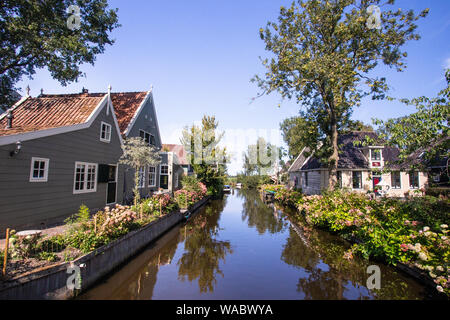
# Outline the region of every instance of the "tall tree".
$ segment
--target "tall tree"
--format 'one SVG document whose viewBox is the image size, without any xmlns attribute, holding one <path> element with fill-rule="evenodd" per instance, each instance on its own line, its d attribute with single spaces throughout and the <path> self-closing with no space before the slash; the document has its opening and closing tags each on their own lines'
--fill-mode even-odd
<svg viewBox="0 0 450 320">
<path fill-rule="evenodd" d="M 251 175 L 255 173 L 259 175 L 268 175 L 269 173 L 278 162 L 279 158 L 279 153 L 280 151 L 278 147 L 274 145 L 269 143 L 262 137 L 258 137 L 256 144 L 247 146 L 247 152 L 244 152 L 244 173 L 247 175 Z"/>
<path fill-rule="evenodd" d="M 447 87 L 438 93 L 438 96 L 434 98 L 421 97 L 410 100 L 405 98 L 401 100 L 404 104 L 416 106 L 416 112 L 410 115 L 385 121 L 378 119 L 374 121 L 379 127 L 380 136 L 388 141 L 388 143 L 400 149 L 400 154 L 399 158 L 401 163 L 415 165 L 426 164 L 427 161 L 432 161 L 439 157 L 450 158 L 450 131 L 449 127 L 450 115 L 450 68 L 446 72 Z M 424 162 L 419 164 L 413 159 L 423 152 Z"/>
<path fill-rule="evenodd" d="M 201 127 L 195 125 L 183 129 L 181 141 L 186 151 L 188 160 L 192 166 L 199 180 L 205 184 L 208 189 L 208 193 L 216 196 L 222 193 L 225 179 L 227 158 L 226 152 L 226 148 L 221 148 L 219 144 L 224 134 L 217 131 L 219 125 L 214 116 L 210 116 L 204 115 Z"/>
<path fill-rule="evenodd" d="M 111 45 L 115 42 L 110 37 L 109 32 L 118 27 L 117 10 L 109 10 L 107 0 L 13 0 L 0 0 L 0 106 L 9 108 L 15 99 L 14 95 L 16 84 L 25 76 L 32 78 L 37 69 L 46 67 L 54 79 L 58 80 L 62 85 L 78 80 L 82 73 L 79 66 L 84 63 L 94 64 L 97 55 L 103 53 L 106 45 Z M 68 8 L 72 5 L 77 5 L 80 11 L 76 8 L 69 12 Z M 74 27 L 70 29 L 71 23 Z"/>
<path fill-rule="evenodd" d="M 417 27 L 415 23 L 419 18 L 427 16 L 428 8 L 417 15 L 411 10 L 406 11 L 399 9 L 394 11 L 383 9 L 378 18 L 378 10 L 373 10 L 372 5 L 379 5 L 382 0 L 297 0 L 298 6 L 294 1 L 289 8 L 281 7 L 278 23 L 269 22 L 265 29 L 260 28 L 260 35 L 272 57 L 263 60 L 263 65 L 268 69 L 263 77 L 256 76 L 252 79 L 262 90 L 261 95 L 277 91 L 284 98 L 294 98 L 306 108 L 306 115 L 320 126 L 323 155 L 327 160 L 330 171 L 329 187 L 333 189 L 337 181 L 338 145 L 338 133 L 340 126 L 348 120 L 355 106 L 359 106 L 362 98 L 369 95 L 374 99 L 384 99 L 388 88 L 386 78 L 371 76 L 370 72 L 381 62 L 400 71 L 404 70 L 406 53 L 400 49 L 408 40 L 419 40 L 419 35 L 415 32 Z M 395 0 L 387 0 L 386 5 L 394 5 Z M 379 18 L 381 23 L 372 23 Z"/>
</svg>

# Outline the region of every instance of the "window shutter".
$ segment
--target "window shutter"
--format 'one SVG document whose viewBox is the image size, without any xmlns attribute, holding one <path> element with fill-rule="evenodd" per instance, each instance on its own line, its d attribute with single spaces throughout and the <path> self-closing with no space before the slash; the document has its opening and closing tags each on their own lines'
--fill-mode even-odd
<svg viewBox="0 0 450 320">
<path fill-rule="evenodd" d="M 98 183 L 107 183 L 109 180 L 109 165 L 104 164 L 100 164 L 98 167 Z"/>
</svg>

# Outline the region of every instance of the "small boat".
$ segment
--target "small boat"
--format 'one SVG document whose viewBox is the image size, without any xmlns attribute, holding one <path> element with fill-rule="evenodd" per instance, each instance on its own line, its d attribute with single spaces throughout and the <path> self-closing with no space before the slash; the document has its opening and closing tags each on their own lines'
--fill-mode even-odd
<svg viewBox="0 0 450 320">
<path fill-rule="evenodd" d="M 237 189 L 241 189 L 242 188 L 242 184 L 241 183 L 237 183 L 236 186 Z"/>
<path fill-rule="evenodd" d="M 224 187 L 223 192 L 227 193 L 231 192 L 231 187 L 228 185 L 224 185 Z"/>
</svg>

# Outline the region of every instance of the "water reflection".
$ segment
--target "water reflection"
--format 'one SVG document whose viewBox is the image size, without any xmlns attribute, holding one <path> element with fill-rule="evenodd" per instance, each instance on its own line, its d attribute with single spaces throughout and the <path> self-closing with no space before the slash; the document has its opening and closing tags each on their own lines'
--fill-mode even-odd
<svg viewBox="0 0 450 320">
<path fill-rule="evenodd" d="M 151 246 L 104 282 L 83 295 L 80 299 L 414 299 L 426 297 L 422 287 L 413 280 L 398 273 L 392 268 L 379 264 L 382 273 L 381 290 L 372 292 L 366 288 L 367 266 L 373 263 L 357 258 L 350 260 L 343 258 L 350 245 L 339 238 L 308 226 L 303 219 L 296 219 L 293 225 L 294 215 L 288 209 L 265 204 L 256 192 L 239 190 L 221 200 L 215 200 L 198 212 L 187 224 L 176 227 L 155 242 Z"/>
<path fill-rule="evenodd" d="M 184 253 L 177 263 L 179 267 L 178 272 L 178 278 L 182 281 L 186 280 L 191 281 L 197 280 L 201 292 L 214 291 L 214 286 L 217 282 L 216 277 L 224 275 L 218 264 L 225 261 L 225 255 L 233 253 L 230 242 L 216 239 L 219 232 L 218 221 L 225 205 L 227 200 L 222 201 L 216 201 L 206 208 L 205 212 L 201 215 L 195 216 L 185 231 L 186 236 L 184 246 Z"/>
</svg>

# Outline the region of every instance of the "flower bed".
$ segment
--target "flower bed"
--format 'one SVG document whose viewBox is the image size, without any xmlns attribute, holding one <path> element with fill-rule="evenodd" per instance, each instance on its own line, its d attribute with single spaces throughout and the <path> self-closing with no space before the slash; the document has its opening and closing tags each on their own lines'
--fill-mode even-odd
<svg viewBox="0 0 450 320">
<path fill-rule="evenodd" d="M 431 197 L 419 197 L 405 201 L 389 198 L 372 200 L 361 194 L 337 191 L 321 195 L 298 197 L 297 202 L 298 210 L 305 215 L 306 220 L 312 225 L 335 233 L 346 239 L 356 243 L 346 255 L 358 254 L 366 258 L 371 258 L 381 260 L 393 265 L 402 263 L 414 268 L 415 267 L 427 273 L 434 282 L 438 291 L 443 292 L 450 296 L 450 242 L 448 234 L 448 226 L 450 219 L 450 203 L 448 199 L 439 199 Z M 287 197 L 289 203 L 295 200 Z"/>
<path fill-rule="evenodd" d="M 167 214 L 178 210 L 178 196 L 172 197 L 167 194 L 158 194 L 142 201 L 134 207 L 118 205 L 114 207 L 107 207 L 91 216 L 88 208 L 82 204 L 77 215 L 66 220 L 67 228 L 65 233 L 50 237 L 43 237 L 39 235 L 24 237 L 18 237 L 15 231 L 11 231 L 8 254 L 9 258 L 6 280 L 22 273 L 31 271 L 35 267 L 49 266 L 66 261 L 72 261 L 77 258 L 112 242 L 135 230 L 140 229 Z M 199 185 L 199 192 L 185 190 L 176 191 L 179 194 L 188 194 L 188 204 L 192 205 L 205 197 L 206 189 L 203 185 Z M 17 266 L 30 266 L 24 269 Z"/>
</svg>

